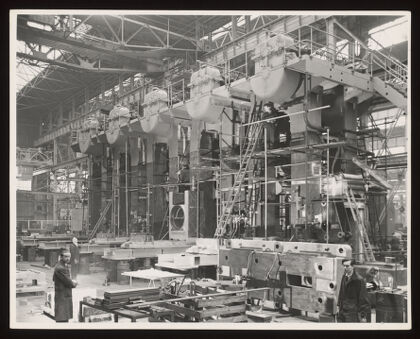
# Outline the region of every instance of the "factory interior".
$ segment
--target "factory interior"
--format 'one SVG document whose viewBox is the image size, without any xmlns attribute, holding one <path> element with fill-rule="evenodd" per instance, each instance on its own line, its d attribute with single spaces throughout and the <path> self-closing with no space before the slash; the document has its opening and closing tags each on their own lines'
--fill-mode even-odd
<svg viewBox="0 0 420 339">
<path fill-rule="evenodd" d="M 11 222 L 11 290 L 14 324 L 35 324 L 46 327 L 59 322 L 108 325 L 118 322 L 130 327 L 136 323 L 210 323 L 242 325 L 246 323 L 329 324 L 341 322 L 410 324 L 410 167 L 409 62 L 411 16 L 409 12 L 336 15 L 329 13 L 248 12 L 192 13 L 177 11 L 164 13 L 63 11 L 43 13 L 28 12 L 15 14 L 16 30 L 10 32 L 16 40 L 12 94 L 16 93 L 16 186 L 11 188 L 15 197 L 15 220 Z M 71 278 L 70 299 L 61 298 L 59 269 Z M 61 320 L 64 306 L 69 313 Z"/>
</svg>

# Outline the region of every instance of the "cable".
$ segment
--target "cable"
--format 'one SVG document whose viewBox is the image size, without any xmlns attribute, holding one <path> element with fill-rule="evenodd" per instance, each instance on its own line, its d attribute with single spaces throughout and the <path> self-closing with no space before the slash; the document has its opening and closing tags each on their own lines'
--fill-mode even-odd
<svg viewBox="0 0 420 339">
<path fill-rule="evenodd" d="M 267 281 L 269 278 L 271 272 L 274 266 L 278 259 L 279 254 L 277 253 L 279 252 L 275 252 L 275 256 L 272 264 L 266 276 L 265 280 Z M 277 273 L 276 271 L 276 276 L 274 277 L 276 277 L 280 268 L 280 264 Z"/>
<path fill-rule="evenodd" d="M 247 268 L 246 277 L 251 278 L 251 270 L 250 272 L 251 264 L 250 266 L 251 262 L 251 256 L 255 256 L 253 255 L 257 252 L 254 250 L 253 250 L 249 253 L 247 263 Z"/>
</svg>

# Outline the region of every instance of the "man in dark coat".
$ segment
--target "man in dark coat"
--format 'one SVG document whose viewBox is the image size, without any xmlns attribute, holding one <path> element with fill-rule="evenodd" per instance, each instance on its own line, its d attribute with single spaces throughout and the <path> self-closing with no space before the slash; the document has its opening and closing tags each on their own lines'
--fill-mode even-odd
<svg viewBox="0 0 420 339">
<path fill-rule="evenodd" d="M 73 236 L 72 243 L 70 246 L 71 260 L 70 258 L 71 270 L 71 277 L 72 279 L 76 279 L 78 274 L 79 269 L 80 251 L 78 245 L 78 240 L 75 236 L 74 238 Z"/>
<path fill-rule="evenodd" d="M 77 286 L 77 282 L 71 279 L 69 270 L 68 265 L 70 261 L 71 254 L 68 250 L 64 250 L 61 254 L 60 259 L 57 263 L 54 269 L 53 279 L 54 283 L 55 291 L 55 295 L 54 299 L 55 303 L 55 322 L 68 322 L 69 319 L 73 318 L 72 288 L 74 288 Z"/>
<path fill-rule="evenodd" d="M 338 302 L 339 313 L 338 314 L 338 322 L 367 322 L 367 320 L 370 316 L 371 309 L 366 288 L 366 282 L 354 269 L 354 260 L 344 259 L 342 263 L 345 269 L 345 273 L 342 279 L 339 293 Z"/>
<path fill-rule="evenodd" d="M 267 130 L 267 144 L 269 149 L 277 148 L 282 147 L 286 147 L 290 146 L 291 135 L 290 126 L 290 119 L 287 114 L 283 111 L 278 111 L 274 106 L 273 102 L 269 102 L 264 105 L 263 110 L 264 112 L 263 119 L 269 119 L 273 118 L 284 117 L 278 119 L 272 120 L 265 123 L 265 127 Z"/>
</svg>

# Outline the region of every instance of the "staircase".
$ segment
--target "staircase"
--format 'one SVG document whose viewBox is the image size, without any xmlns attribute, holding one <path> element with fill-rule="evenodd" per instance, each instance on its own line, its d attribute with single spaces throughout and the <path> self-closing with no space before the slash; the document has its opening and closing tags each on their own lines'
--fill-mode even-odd
<svg viewBox="0 0 420 339">
<path fill-rule="evenodd" d="M 358 211 L 357 202 L 354 196 L 353 190 L 350 188 L 345 192 L 351 213 L 354 220 L 357 226 L 357 229 L 359 233 L 363 248 L 363 253 L 366 261 L 371 262 L 376 262 L 373 252 L 372 247 L 370 243 L 368 234 L 363 221 Z"/>
<path fill-rule="evenodd" d="M 358 166 L 360 168 L 367 174 L 374 178 L 374 179 L 384 187 L 388 189 L 392 189 L 392 187 L 382 175 L 378 170 L 370 168 L 367 164 L 362 162 L 355 157 L 352 157 L 352 162 Z"/>
<path fill-rule="evenodd" d="M 236 204 L 240 196 L 241 192 L 242 185 L 249 167 L 255 148 L 258 142 L 258 138 L 263 127 L 262 123 L 257 123 L 249 126 L 247 136 L 247 141 L 248 141 L 245 152 L 242 155 L 240 163 L 239 171 L 236 173 L 233 185 L 229 193 L 229 196 L 227 200 L 221 202 L 221 213 L 216 230 L 214 236 L 216 238 L 220 238 L 224 236 L 227 224 L 228 224 L 231 218 L 234 205 Z M 258 109 L 261 110 L 262 107 L 262 103 Z"/>
<path fill-rule="evenodd" d="M 362 41 L 358 38 L 350 31 L 335 19 L 334 18 L 334 23 L 357 43 L 361 45 L 366 52 L 366 56 L 368 56 L 371 72 L 374 66 L 376 66 L 385 72 L 380 77 L 374 76 L 372 80 L 374 90 L 387 99 L 397 107 L 406 111 L 407 107 L 407 90 L 408 68 L 405 64 L 390 55 L 386 55 L 380 51 L 371 49 Z"/>
<path fill-rule="evenodd" d="M 112 203 L 112 200 L 108 199 L 110 200 L 107 200 L 107 203 L 103 210 L 101 211 L 100 216 L 97 222 L 92 230 L 89 234 L 88 237 L 88 241 L 89 241 L 94 238 L 99 228 L 102 224 L 110 207 Z"/>
</svg>

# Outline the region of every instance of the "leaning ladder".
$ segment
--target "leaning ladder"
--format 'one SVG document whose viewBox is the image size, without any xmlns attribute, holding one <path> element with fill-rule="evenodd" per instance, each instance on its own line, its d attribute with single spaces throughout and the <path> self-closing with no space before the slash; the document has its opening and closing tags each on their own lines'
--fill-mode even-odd
<svg viewBox="0 0 420 339">
<path fill-rule="evenodd" d="M 88 240 L 91 240 L 96 234 L 99 228 L 102 224 L 110 207 L 112 203 L 112 201 L 110 198 L 107 202 L 107 203 L 103 210 L 100 214 L 100 216 L 97 222 L 91 232 L 89 233 Z"/>
<path fill-rule="evenodd" d="M 242 185 L 250 163 L 252 158 L 253 153 L 257 144 L 260 133 L 262 129 L 262 124 L 258 123 L 250 126 L 248 130 L 248 142 L 247 147 L 241 159 L 240 166 L 239 170 L 235 176 L 234 183 L 232 187 L 227 200 L 222 203 L 222 211 L 214 236 L 216 238 L 220 238 L 224 235 L 226 227 L 231 217 L 234 205 L 236 204 L 240 196 L 241 190 Z"/>
<path fill-rule="evenodd" d="M 363 221 L 359 214 L 356 200 L 352 189 L 350 188 L 345 192 L 350 209 L 352 215 L 355 222 L 362 241 L 365 259 L 369 262 L 375 262 L 376 260 L 370 243 L 368 234 Z"/>
</svg>

